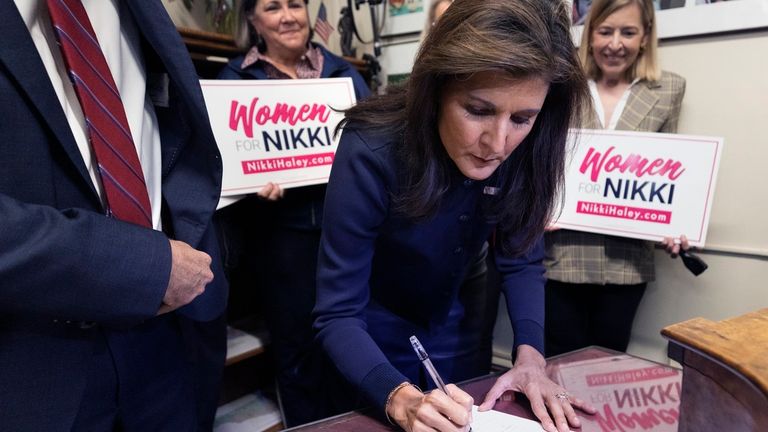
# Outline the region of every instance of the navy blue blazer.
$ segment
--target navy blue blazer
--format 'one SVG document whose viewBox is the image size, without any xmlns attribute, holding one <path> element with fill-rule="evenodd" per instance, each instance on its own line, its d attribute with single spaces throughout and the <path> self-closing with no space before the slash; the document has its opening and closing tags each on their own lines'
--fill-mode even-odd
<svg viewBox="0 0 768 432">
<path fill-rule="evenodd" d="M 451 346 L 444 357 L 469 349 L 460 343 L 461 328 L 456 328 L 455 321 L 465 317 L 459 298 L 459 290 L 495 225 L 484 217 L 482 209 L 483 187 L 495 180 L 473 181 L 454 169 L 452 183 L 435 215 L 428 220 L 415 222 L 400 215 L 392 208 L 391 197 L 400 193 L 400 178 L 395 152 L 398 142 L 396 138 L 359 130 L 347 125 L 337 150 L 328 185 L 317 273 L 317 299 L 315 308 L 317 339 L 342 374 L 371 402 L 382 408 L 390 391 L 411 374 L 392 366 L 397 356 L 399 367 L 419 371 L 419 362 L 409 343 L 409 336 L 416 333 L 429 350 L 428 340 L 438 335 L 453 342 L 436 340 L 435 343 Z M 496 253 L 496 262 L 515 335 L 515 345 L 528 344 L 543 352 L 544 284 L 543 243 L 540 239 L 528 254 L 515 258 Z"/>
<path fill-rule="evenodd" d="M 171 259 L 168 237 L 180 240 L 212 255 L 215 278 L 202 296 L 178 312 L 197 320 L 209 320 L 221 315 L 225 309 L 227 286 L 219 261 L 218 245 L 210 222 L 220 193 L 222 164 L 208 121 L 202 93 L 186 49 L 160 1 L 121 0 L 121 14 L 132 14 L 140 32 L 149 77 L 165 74 L 169 79 L 167 107 L 156 106 L 162 144 L 163 233 L 106 218 L 62 109 L 35 46 L 13 0 L 0 0 L 0 221 L 0 390 L 0 424 L 7 430 L 68 430 L 82 398 L 89 357 L 93 352 L 95 332 L 66 322 L 96 322 L 103 328 L 127 328 L 153 319 L 160 305 L 169 280 Z M 163 341 L 144 341 L 156 343 L 161 350 Z"/>
</svg>

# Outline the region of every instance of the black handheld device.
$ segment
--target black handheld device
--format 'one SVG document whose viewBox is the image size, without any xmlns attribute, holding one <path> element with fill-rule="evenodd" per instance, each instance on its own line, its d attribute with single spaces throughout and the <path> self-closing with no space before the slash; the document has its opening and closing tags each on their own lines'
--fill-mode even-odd
<svg viewBox="0 0 768 432">
<path fill-rule="evenodd" d="M 704 272 L 709 266 L 699 257 L 688 251 L 681 250 L 679 253 L 680 258 L 682 259 L 683 263 L 688 270 L 696 276 L 697 276 Z"/>
</svg>

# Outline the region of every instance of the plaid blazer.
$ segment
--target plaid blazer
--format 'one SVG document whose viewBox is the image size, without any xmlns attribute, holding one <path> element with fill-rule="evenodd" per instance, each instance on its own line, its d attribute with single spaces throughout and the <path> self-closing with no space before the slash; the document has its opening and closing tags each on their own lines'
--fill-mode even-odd
<svg viewBox="0 0 768 432">
<path fill-rule="evenodd" d="M 559 230 L 545 234 L 546 256 L 544 261 L 549 279 L 570 283 L 611 284 L 637 284 L 651 281 L 655 278 L 653 247 L 653 242 L 634 239 L 567 230 Z M 633 86 L 625 107 L 617 123 L 616 130 L 675 133 L 677 128 L 681 105 L 685 90 L 685 80 L 678 75 L 663 71 L 660 80 L 652 82 L 640 81 Z M 599 128 L 597 117 L 592 112 L 586 124 L 588 128 Z"/>
</svg>

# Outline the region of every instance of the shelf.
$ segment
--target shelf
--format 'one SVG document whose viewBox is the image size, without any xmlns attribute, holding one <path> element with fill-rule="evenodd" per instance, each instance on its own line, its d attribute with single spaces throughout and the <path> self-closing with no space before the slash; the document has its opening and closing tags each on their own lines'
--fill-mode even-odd
<svg viewBox="0 0 768 432">
<path fill-rule="evenodd" d="M 217 56 L 229 58 L 239 54 L 243 51 L 237 47 L 232 36 L 223 34 L 203 31 L 188 28 L 178 27 L 177 29 L 181 35 L 182 39 L 190 52 Z"/>
<path fill-rule="evenodd" d="M 276 403 L 259 392 L 254 392 L 219 407 L 217 411 L 214 426 L 214 432 L 268 432 L 277 431 L 282 429 L 282 423 L 280 411 Z"/>
<path fill-rule="evenodd" d="M 225 365 L 228 366 L 263 353 L 268 342 L 268 335 L 266 331 L 252 332 L 248 332 L 229 326 L 227 328 L 227 355 Z"/>
</svg>

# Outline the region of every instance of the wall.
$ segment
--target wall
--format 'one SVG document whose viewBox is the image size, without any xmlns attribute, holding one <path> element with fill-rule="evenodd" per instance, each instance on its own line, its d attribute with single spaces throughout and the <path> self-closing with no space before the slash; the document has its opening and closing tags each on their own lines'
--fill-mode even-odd
<svg viewBox="0 0 768 432">
<path fill-rule="evenodd" d="M 681 134 L 723 136 L 725 140 L 706 246 L 699 254 L 709 265 L 709 269 L 699 277 L 692 276 L 678 260 L 672 260 L 661 250 L 656 253 L 657 281 L 650 284 L 636 316 L 629 352 L 658 361 L 666 361 L 666 342 L 658 333 L 664 326 L 699 316 L 716 321 L 768 306 L 768 227 L 763 218 L 768 212 L 768 194 L 765 190 L 764 168 L 768 161 L 768 83 L 765 78 L 768 65 L 768 31 L 661 42 L 660 59 L 664 69 L 678 73 L 687 79 L 687 87 L 679 128 Z M 507 364 L 512 343 L 512 333 L 502 304 L 495 332 L 494 351 L 498 364 Z"/>
<path fill-rule="evenodd" d="M 687 78 L 687 89 L 681 117 L 680 133 L 724 136 L 725 141 L 706 247 L 701 255 L 711 267 L 699 277 L 692 277 L 679 262 L 671 260 L 662 252 L 657 252 L 658 280 L 650 285 L 636 318 L 630 352 L 657 359 L 666 359 L 666 343 L 657 333 L 666 325 L 699 316 L 715 321 L 768 306 L 768 227 L 763 216 L 768 212 L 768 194 L 764 189 L 765 180 L 761 178 L 768 160 L 768 130 L 764 127 L 768 119 L 768 82 L 765 78 L 768 65 L 768 31 L 744 34 L 676 41 L 662 44 L 660 63 L 667 69 L 676 72 Z"/>
<path fill-rule="evenodd" d="M 311 1 L 307 4 L 310 17 L 310 23 L 314 26 L 321 3 L 325 5 L 328 22 L 334 29 L 329 38 L 328 43 L 326 43 L 316 34 L 313 40 L 323 45 L 331 51 L 339 55 L 342 53 L 339 29 L 339 22 L 342 8 L 347 7 L 347 0 L 323 0 L 321 1 Z M 360 36 L 367 42 L 371 42 L 371 23 L 367 5 L 363 4 L 357 10 L 353 9 Z M 356 56 L 358 59 L 362 58 L 363 54 L 372 52 L 372 44 L 360 42 L 357 38 L 353 37 L 352 42 L 352 47 L 356 49 Z"/>
</svg>

